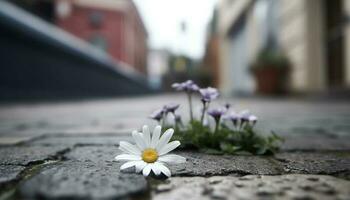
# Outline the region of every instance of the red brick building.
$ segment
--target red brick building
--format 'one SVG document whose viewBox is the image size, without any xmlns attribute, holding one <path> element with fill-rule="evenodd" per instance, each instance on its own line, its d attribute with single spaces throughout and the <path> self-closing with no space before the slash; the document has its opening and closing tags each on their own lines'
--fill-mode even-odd
<svg viewBox="0 0 350 200">
<path fill-rule="evenodd" d="M 147 44 L 147 33 L 144 25 L 136 7 L 132 0 L 56 0 L 55 5 L 55 14 L 56 12 L 55 22 L 58 26 L 74 35 L 83 39 L 89 42 L 95 46 L 109 53 L 116 60 L 123 62 L 125 67 L 131 67 L 145 75 L 147 72 L 147 55 L 148 51 Z"/>
<path fill-rule="evenodd" d="M 215 9 L 213 15 L 211 22 L 209 24 L 207 31 L 207 38 L 205 49 L 205 53 L 202 62 L 202 64 L 206 71 L 207 71 L 211 74 L 212 84 L 215 87 L 219 87 L 220 79 L 220 63 L 219 56 L 220 58 L 219 50 L 220 48 L 219 43 L 219 39 L 217 31 L 217 12 Z"/>
</svg>

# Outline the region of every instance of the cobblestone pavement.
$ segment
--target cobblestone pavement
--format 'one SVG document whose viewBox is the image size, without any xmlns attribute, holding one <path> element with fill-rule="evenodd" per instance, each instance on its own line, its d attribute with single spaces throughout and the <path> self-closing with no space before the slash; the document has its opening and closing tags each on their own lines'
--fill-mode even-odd
<svg viewBox="0 0 350 200">
<path fill-rule="evenodd" d="M 190 151 L 177 151 L 189 161 L 183 165 L 171 166 L 173 177 L 166 180 L 159 180 L 152 178 L 145 178 L 141 175 L 119 172 L 120 163 L 113 161 L 114 156 L 120 153 L 117 146 L 120 140 L 130 140 L 130 130 L 140 128 L 143 124 L 156 125 L 153 121 L 146 119 L 149 113 L 164 103 L 173 102 L 181 103 L 183 115 L 186 115 L 186 97 L 179 95 L 163 95 L 157 96 L 53 103 L 9 104 L 0 106 L 0 199 L 153 199 L 323 199 L 350 199 L 350 107 L 350 103 L 344 102 L 304 101 L 296 99 L 229 99 L 235 110 L 248 108 L 259 117 L 259 129 L 266 133 L 273 130 L 286 138 L 281 151 L 274 156 L 227 155 L 223 156 L 211 155 Z M 201 109 L 198 103 L 196 110 Z M 222 99 L 220 103 L 227 103 Z"/>
</svg>

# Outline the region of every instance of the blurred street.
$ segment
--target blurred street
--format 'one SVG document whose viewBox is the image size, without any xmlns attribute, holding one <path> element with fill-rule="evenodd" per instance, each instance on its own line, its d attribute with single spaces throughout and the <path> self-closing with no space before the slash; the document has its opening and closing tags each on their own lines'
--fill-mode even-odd
<svg viewBox="0 0 350 200">
<path fill-rule="evenodd" d="M 36 137 L 46 134 L 46 135 L 59 133 L 72 134 L 97 134 L 108 133 L 112 134 L 125 133 L 129 133 L 135 129 L 140 129 L 144 124 L 157 125 L 154 120 L 149 119 L 149 115 L 155 110 L 168 103 L 180 103 L 180 108 L 179 113 L 184 117 L 188 117 L 188 104 L 185 95 L 179 94 L 168 94 L 161 95 L 138 97 L 104 99 L 45 103 L 28 103 L 4 104 L 0 106 L 0 136 L 11 138 L 16 141 L 15 137 Z M 294 135 L 315 134 L 330 136 L 343 136 L 347 135 L 350 129 L 350 103 L 345 101 L 310 100 L 301 98 L 237 98 L 221 99 L 217 102 L 213 103 L 212 107 L 230 102 L 232 110 L 239 111 L 248 109 L 259 117 L 258 127 L 268 133 L 272 130 L 279 134 L 283 135 L 290 134 Z M 194 108 L 198 116 L 202 106 L 199 99 L 197 99 Z M 3 138 L 0 143 L 6 143 Z"/>
</svg>

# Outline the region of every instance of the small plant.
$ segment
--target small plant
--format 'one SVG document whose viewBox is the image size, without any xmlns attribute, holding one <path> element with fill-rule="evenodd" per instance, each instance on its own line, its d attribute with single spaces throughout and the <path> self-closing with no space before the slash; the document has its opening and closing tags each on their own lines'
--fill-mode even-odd
<svg viewBox="0 0 350 200">
<path fill-rule="evenodd" d="M 270 136 L 263 136 L 257 133 L 255 128 L 258 118 L 247 110 L 238 113 L 231 110 L 229 104 L 215 108 L 209 108 L 210 103 L 218 97 L 219 93 L 217 89 L 210 87 L 201 89 L 192 81 L 185 81 L 187 82 L 173 84 L 172 87 L 177 90 L 186 92 L 188 97 L 190 112 L 189 110 L 190 119 L 188 123 L 184 123 L 176 112 L 180 105 L 178 104 L 169 104 L 151 114 L 150 117 L 155 120 L 165 128 L 174 128 L 175 131 L 173 139 L 181 141 L 181 148 L 194 148 L 207 153 L 216 154 L 226 154 L 249 153 L 257 155 L 261 155 L 274 154 L 279 148 L 280 143 L 284 140 L 273 132 Z M 202 111 L 199 119 L 194 118 L 192 106 L 192 95 L 195 93 L 201 93 Z M 209 123 L 204 118 L 210 116 L 215 120 L 215 128 L 211 128 Z M 169 115 L 173 116 L 173 123 L 167 124 L 166 120 Z"/>
<path fill-rule="evenodd" d="M 262 49 L 258 55 L 256 59 L 252 64 L 250 69 L 256 80 L 257 86 L 257 92 L 261 94 L 285 94 L 288 90 L 288 80 L 290 69 L 290 63 L 288 59 L 283 52 L 277 49 L 274 49 L 267 47 Z"/>
<path fill-rule="evenodd" d="M 251 67 L 253 69 L 252 70 L 260 68 L 279 68 L 284 70 L 288 70 L 289 69 L 290 61 L 282 51 L 273 49 L 266 47 L 267 48 L 263 48 L 258 54 L 256 58 Z"/>
</svg>

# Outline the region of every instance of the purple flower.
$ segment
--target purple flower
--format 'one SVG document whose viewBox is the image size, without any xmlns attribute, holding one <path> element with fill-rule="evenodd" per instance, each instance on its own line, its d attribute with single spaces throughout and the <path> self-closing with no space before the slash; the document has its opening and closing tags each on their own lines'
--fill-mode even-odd
<svg viewBox="0 0 350 200">
<path fill-rule="evenodd" d="M 256 123 L 258 119 L 255 115 L 251 114 L 252 113 L 248 110 L 243 110 L 245 111 L 240 112 L 240 115 L 239 113 L 241 120 L 241 126 L 244 126 L 244 124 L 254 126 Z"/>
<path fill-rule="evenodd" d="M 170 112 L 174 113 L 176 109 L 177 110 L 178 109 L 180 105 L 179 104 L 171 103 L 166 105 L 165 104 L 164 108 L 163 108 L 166 113 Z"/>
<path fill-rule="evenodd" d="M 171 86 L 177 90 L 181 91 L 185 91 L 187 93 L 189 104 L 190 109 L 189 110 L 190 114 L 190 118 L 192 122 L 193 120 L 192 102 L 192 98 L 191 96 L 193 92 L 197 92 L 199 89 L 199 87 L 191 80 L 187 80 L 187 81 L 180 83 L 175 83 Z"/>
<path fill-rule="evenodd" d="M 228 120 L 232 121 L 233 125 L 236 127 L 240 119 L 240 115 L 234 111 L 232 111 L 232 112 L 224 117 L 227 121 Z"/>
<path fill-rule="evenodd" d="M 249 110 L 244 110 L 239 113 L 235 112 L 234 111 L 224 117 L 227 121 L 228 120 L 232 121 L 233 124 L 236 129 L 241 130 L 241 128 L 245 126 L 245 125 L 249 125 L 254 126 L 256 123 L 258 119 L 256 116 L 251 114 Z"/>
<path fill-rule="evenodd" d="M 219 108 L 211 109 L 209 110 L 208 113 L 210 115 L 214 118 L 216 123 L 215 127 L 215 131 L 214 131 L 216 134 L 219 129 L 220 120 L 221 118 L 227 111 L 226 107 L 217 107 Z"/>
<path fill-rule="evenodd" d="M 240 112 L 239 115 L 239 116 L 242 121 L 242 122 L 246 122 L 249 121 L 249 117 L 251 116 L 251 112 L 248 110 L 244 110 Z"/>
<path fill-rule="evenodd" d="M 253 126 L 255 125 L 258 119 L 255 115 L 250 115 L 248 119 L 249 123 Z"/>
<path fill-rule="evenodd" d="M 209 102 L 215 99 L 219 96 L 219 93 L 217 89 L 216 88 L 208 87 L 209 88 L 200 89 L 199 91 L 202 97 L 202 101 L 205 102 Z"/>
<path fill-rule="evenodd" d="M 149 117 L 152 119 L 153 119 L 159 122 L 163 117 L 164 111 L 164 109 L 158 109 L 153 112 L 152 113 Z"/>
<path fill-rule="evenodd" d="M 240 119 L 240 115 L 234 111 L 233 111 L 224 117 L 226 118 L 224 119 L 233 120 L 239 120 Z"/>
<path fill-rule="evenodd" d="M 180 83 L 176 83 L 172 84 L 172 87 L 179 91 L 183 91 L 191 93 L 191 92 L 195 92 L 199 90 L 199 87 L 191 80 L 187 80 L 187 81 Z"/>
<path fill-rule="evenodd" d="M 208 112 L 208 114 L 214 118 L 217 122 L 220 120 L 221 116 L 225 114 L 227 111 L 228 110 L 224 107 L 218 107 L 220 108 L 210 109 Z"/>
</svg>

